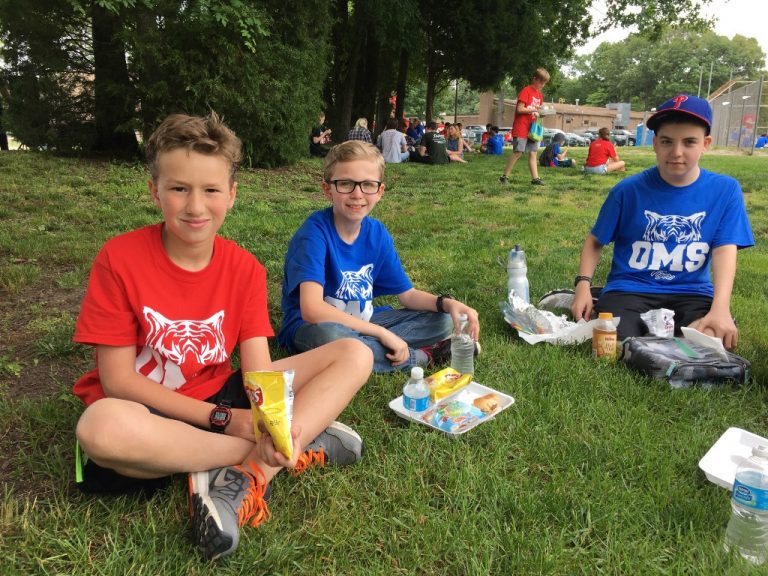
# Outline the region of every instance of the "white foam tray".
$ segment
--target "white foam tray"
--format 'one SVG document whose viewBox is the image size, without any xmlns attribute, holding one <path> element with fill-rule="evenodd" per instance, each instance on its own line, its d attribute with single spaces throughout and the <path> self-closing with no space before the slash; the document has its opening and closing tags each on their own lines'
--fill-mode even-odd
<svg viewBox="0 0 768 576">
<path fill-rule="evenodd" d="M 699 467 L 705 474 L 708 480 L 721 487 L 731 490 L 734 482 L 736 470 L 741 463 L 751 456 L 752 448 L 760 444 L 768 446 L 768 439 L 736 427 L 731 427 L 723 434 L 699 461 Z"/>
<path fill-rule="evenodd" d="M 473 381 L 465 387 L 451 395 L 444 398 L 432 405 L 424 412 L 412 415 L 403 405 L 402 395 L 389 402 L 389 407 L 402 418 L 428 426 L 454 437 L 461 435 L 478 425 L 493 419 L 497 415 L 515 402 L 513 397 L 494 389 L 477 383 Z M 495 411 L 479 419 L 472 424 L 457 432 L 452 433 L 442 429 L 432 423 L 429 419 L 435 408 L 457 399 L 470 405 L 476 398 L 494 392 L 499 398 L 499 406 Z"/>
</svg>

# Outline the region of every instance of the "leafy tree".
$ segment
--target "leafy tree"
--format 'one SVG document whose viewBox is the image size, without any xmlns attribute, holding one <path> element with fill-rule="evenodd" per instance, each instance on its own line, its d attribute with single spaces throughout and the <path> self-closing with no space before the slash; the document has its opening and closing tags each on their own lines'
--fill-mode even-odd
<svg viewBox="0 0 768 576">
<path fill-rule="evenodd" d="M 758 77 L 765 57 L 756 39 L 736 36 L 731 40 L 710 31 L 701 32 L 687 27 L 665 30 L 657 40 L 641 34 L 633 34 L 621 42 L 601 44 L 592 55 L 576 61 L 573 66 L 576 76 L 570 79 L 562 93 L 570 103 L 578 99 L 592 105 L 603 105 L 609 102 L 630 102 L 635 110 L 646 110 L 676 93 L 685 92 L 697 94 L 702 79 L 701 91 L 706 92 L 710 66 L 712 62 L 712 88 L 721 85 L 731 77 Z"/>
</svg>

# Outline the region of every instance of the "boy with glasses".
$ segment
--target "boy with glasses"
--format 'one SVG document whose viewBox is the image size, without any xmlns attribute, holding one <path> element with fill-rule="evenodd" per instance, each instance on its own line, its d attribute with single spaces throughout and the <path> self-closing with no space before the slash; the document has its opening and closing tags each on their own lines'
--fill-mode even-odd
<svg viewBox="0 0 768 576">
<path fill-rule="evenodd" d="M 476 342 L 479 335 L 478 312 L 446 294 L 438 296 L 414 288 L 399 259 L 391 236 L 383 224 L 369 216 L 384 194 L 384 159 L 376 147 L 357 141 L 349 141 L 332 148 L 325 160 L 322 189 L 332 206 L 310 215 L 291 240 L 285 259 L 282 295 L 283 321 L 278 337 L 280 344 L 291 350 L 306 351 L 347 336 L 359 339 L 374 352 L 374 372 L 389 372 L 427 365 L 448 356 L 450 348 L 448 337 L 455 326 L 458 330 L 458 315 L 467 314 L 470 333 Z M 374 309 L 373 298 L 395 294 L 403 308 L 380 310 Z"/>
</svg>

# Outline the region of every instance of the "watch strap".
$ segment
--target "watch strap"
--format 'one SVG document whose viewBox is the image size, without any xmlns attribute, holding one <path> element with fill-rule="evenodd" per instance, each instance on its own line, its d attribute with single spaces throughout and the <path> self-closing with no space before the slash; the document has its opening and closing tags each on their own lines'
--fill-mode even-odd
<svg viewBox="0 0 768 576">
<path fill-rule="evenodd" d="M 575 278 L 574 283 L 574 287 L 578 285 L 580 282 L 584 282 L 584 281 L 588 282 L 591 287 L 592 283 L 592 276 L 578 275 Z"/>
<path fill-rule="evenodd" d="M 444 299 L 454 299 L 454 297 L 450 294 L 447 293 L 437 296 L 436 305 L 436 309 L 438 313 L 446 313 L 444 306 Z"/>
</svg>

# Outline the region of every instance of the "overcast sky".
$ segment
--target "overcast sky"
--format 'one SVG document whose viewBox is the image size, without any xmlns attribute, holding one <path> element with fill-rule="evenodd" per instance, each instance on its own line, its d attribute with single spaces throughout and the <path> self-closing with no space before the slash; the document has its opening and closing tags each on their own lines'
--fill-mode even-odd
<svg viewBox="0 0 768 576">
<path fill-rule="evenodd" d="M 764 53 L 768 54 L 768 0 L 713 0 L 704 10 L 705 15 L 716 17 L 715 29 L 716 33 L 732 39 L 734 35 L 739 34 L 743 36 L 756 38 Z M 631 30 L 621 29 L 615 29 L 607 32 L 577 50 L 579 54 L 591 54 L 602 41 L 617 42 L 627 37 Z M 604 17 L 605 11 L 603 3 L 597 0 L 592 10 L 593 18 L 598 20 Z M 765 65 L 768 67 L 768 57 Z"/>
</svg>

